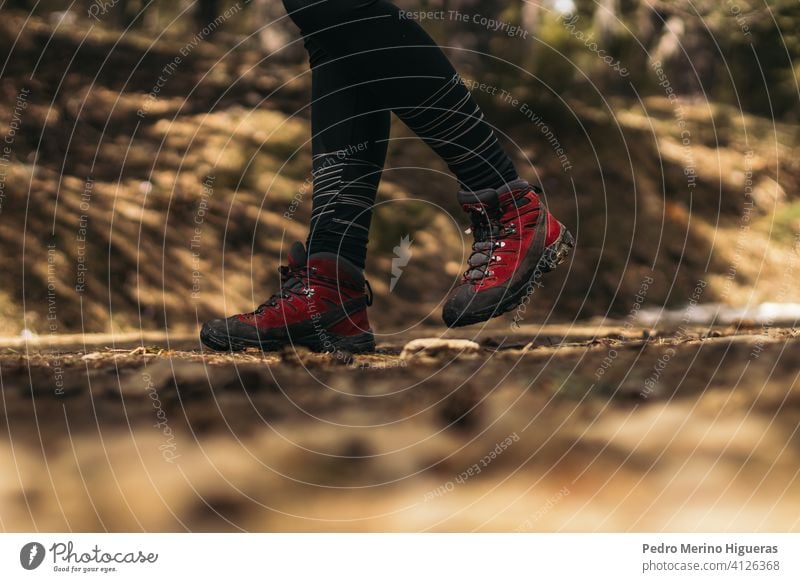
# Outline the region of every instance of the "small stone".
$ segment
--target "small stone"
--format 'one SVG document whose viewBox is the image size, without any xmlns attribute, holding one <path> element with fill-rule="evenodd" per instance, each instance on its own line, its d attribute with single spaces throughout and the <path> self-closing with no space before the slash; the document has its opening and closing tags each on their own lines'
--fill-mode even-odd
<svg viewBox="0 0 800 582">
<path fill-rule="evenodd" d="M 707 331 L 701 334 L 701 338 L 706 339 L 718 337 L 719 337 L 723 336 L 721 332 L 717 330 L 707 330 Z"/>
<path fill-rule="evenodd" d="M 408 359 L 419 355 L 434 356 L 443 353 L 450 352 L 467 353 L 471 354 L 480 351 L 480 345 L 474 341 L 461 339 L 421 338 L 413 340 L 405 345 L 400 355 L 400 359 Z"/>
</svg>

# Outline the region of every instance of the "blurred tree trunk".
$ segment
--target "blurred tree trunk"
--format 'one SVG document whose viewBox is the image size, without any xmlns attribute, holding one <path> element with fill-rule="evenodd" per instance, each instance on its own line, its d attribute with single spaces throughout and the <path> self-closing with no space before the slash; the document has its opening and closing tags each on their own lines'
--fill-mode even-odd
<svg viewBox="0 0 800 582">
<path fill-rule="evenodd" d="M 252 18 L 255 22 L 255 27 L 261 48 L 269 54 L 276 53 L 280 56 L 294 61 L 305 58 L 305 53 L 302 42 L 298 41 L 297 29 L 288 17 L 282 3 L 274 0 L 251 0 Z"/>
<path fill-rule="evenodd" d="M 148 7 L 142 18 L 144 22 L 144 29 L 151 32 L 154 32 L 158 30 L 159 20 L 159 3 L 154 0 Z"/>
<path fill-rule="evenodd" d="M 612 41 L 620 26 L 619 4 L 619 0 L 598 0 L 593 20 L 593 25 L 595 36 L 599 43 L 607 45 Z"/>
<path fill-rule="evenodd" d="M 634 11 L 634 15 L 633 19 L 636 29 L 636 35 L 641 43 L 645 47 L 650 47 L 652 42 L 656 35 L 657 30 L 657 26 L 660 22 L 654 9 L 646 2 L 639 2 Z"/>
<path fill-rule="evenodd" d="M 23 10 L 30 12 L 31 7 L 29 0 L 8 0 L 4 6 L 8 8 Z"/>
<path fill-rule="evenodd" d="M 474 0 L 473 4 L 469 11 L 474 14 L 478 14 L 485 18 L 489 18 L 499 20 L 499 16 L 505 7 L 504 3 L 498 3 L 494 0 Z M 475 48 L 483 54 L 493 54 L 492 47 L 492 43 L 493 37 L 498 36 L 485 29 L 477 28 L 475 31 Z M 507 38 L 502 41 L 507 43 Z"/>
<path fill-rule="evenodd" d="M 651 62 L 661 61 L 675 91 L 686 94 L 703 93 L 713 87 L 717 77 L 718 64 L 720 56 L 716 49 L 712 35 L 699 18 L 687 17 L 687 12 L 677 11 L 666 14 L 666 20 L 650 56 Z"/>
<path fill-rule="evenodd" d="M 537 35 L 540 19 L 542 9 L 541 4 L 532 2 L 524 2 L 521 9 L 521 22 L 524 28 L 528 31 L 530 35 L 535 36 Z"/>
<path fill-rule="evenodd" d="M 685 22 L 680 16 L 674 15 L 667 18 L 655 48 L 652 52 L 652 61 L 670 61 L 678 58 L 681 48 L 685 43 L 686 27 Z"/>
<path fill-rule="evenodd" d="M 217 18 L 220 12 L 219 10 L 220 6 L 219 0 L 197 0 L 195 7 L 195 12 L 194 16 L 196 24 L 202 29 Z"/>
<path fill-rule="evenodd" d="M 116 11 L 116 21 L 121 28 L 137 28 L 141 21 L 136 19 L 137 13 L 137 2 L 132 2 L 129 0 L 118 0 L 114 7 Z"/>
</svg>

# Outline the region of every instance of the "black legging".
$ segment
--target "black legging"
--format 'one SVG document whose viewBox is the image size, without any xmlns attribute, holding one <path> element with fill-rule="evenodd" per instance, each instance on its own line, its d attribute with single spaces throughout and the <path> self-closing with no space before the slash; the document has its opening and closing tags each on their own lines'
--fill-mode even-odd
<svg viewBox="0 0 800 582">
<path fill-rule="evenodd" d="M 308 245 L 309 253 L 325 251 L 337 253 L 363 268 L 365 261 L 371 212 L 386 155 L 392 111 L 443 159 L 465 189 L 474 190 L 499 187 L 518 178 L 517 172 L 475 102 L 446 57 L 433 40 L 417 23 L 407 17 L 394 5 L 384 0 L 283 0 L 290 17 L 301 29 L 312 67 L 312 139 L 314 194 Z"/>
</svg>

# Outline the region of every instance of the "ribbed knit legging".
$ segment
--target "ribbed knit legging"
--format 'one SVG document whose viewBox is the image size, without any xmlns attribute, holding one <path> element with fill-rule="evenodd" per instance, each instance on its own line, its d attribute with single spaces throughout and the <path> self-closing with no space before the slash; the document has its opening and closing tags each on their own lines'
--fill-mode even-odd
<svg viewBox="0 0 800 582">
<path fill-rule="evenodd" d="M 312 141 L 314 192 L 308 244 L 309 253 L 334 252 L 363 268 L 365 261 L 371 214 L 386 155 L 390 124 L 390 111 L 394 113 L 444 160 L 463 188 L 471 190 L 500 187 L 518 177 L 512 162 L 502 149 L 493 131 L 447 58 L 429 35 L 408 15 L 386 0 L 283 0 L 287 12 L 303 34 L 312 70 Z"/>
</svg>

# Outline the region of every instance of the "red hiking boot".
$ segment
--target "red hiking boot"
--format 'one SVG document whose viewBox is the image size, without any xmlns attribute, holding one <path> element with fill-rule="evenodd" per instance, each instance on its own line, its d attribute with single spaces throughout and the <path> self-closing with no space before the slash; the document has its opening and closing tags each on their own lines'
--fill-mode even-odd
<svg viewBox="0 0 800 582">
<path fill-rule="evenodd" d="M 448 327 L 457 327 L 482 322 L 514 309 L 539 282 L 541 275 L 551 270 L 564 261 L 574 246 L 574 239 L 565 226 L 552 216 L 539 198 L 540 189 L 519 179 L 498 190 L 485 190 L 474 192 L 459 191 L 458 198 L 464 210 L 471 215 L 474 241 L 468 263 L 468 269 L 445 303 L 442 317 Z"/>
<path fill-rule="evenodd" d="M 202 327 L 200 339 L 207 346 L 218 351 L 238 351 L 252 346 L 267 351 L 279 350 L 288 345 L 304 346 L 319 352 L 347 351 L 353 353 L 375 351 L 374 337 L 367 316 L 367 308 L 371 303 L 371 293 L 361 270 L 346 260 L 332 253 L 317 253 L 307 258 L 303 243 L 295 242 L 289 252 L 289 265 L 280 268 L 282 284 L 280 291 L 252 312 L 206 322 Z"/>
</svg>

